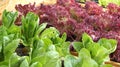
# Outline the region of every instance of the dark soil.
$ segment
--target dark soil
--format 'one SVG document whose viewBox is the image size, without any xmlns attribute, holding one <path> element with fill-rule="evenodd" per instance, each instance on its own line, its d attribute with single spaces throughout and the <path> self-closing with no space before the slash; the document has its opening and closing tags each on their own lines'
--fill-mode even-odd
<svg viewBox="0 0 120 67">
<path fill-rule="evenodd" d="M 29 56 L 29 50 L 30 52 L 29 47 L 27 47 L 20 43 L 16 50 L 14 51 L 18 54 L 16 55 L 23 56 Z"/>
</svg>

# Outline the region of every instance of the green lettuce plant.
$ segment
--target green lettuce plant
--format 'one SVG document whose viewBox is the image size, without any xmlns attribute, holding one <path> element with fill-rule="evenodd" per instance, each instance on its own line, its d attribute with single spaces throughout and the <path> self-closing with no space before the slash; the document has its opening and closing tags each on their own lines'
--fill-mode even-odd
<svg viewBox="0 0 120 67">
<path fill-rule="evenodd" d="M 46 26 L 47 24 L 46 23 L 39 25 L 39 17 L 35 14 L 31 12 L 30 12 L 24 17 L 23 15 L 22 20 L 22 26 L 21 27 L 22 37 L 25 44 L 24 45 L 28 46 L 32 46 L 32 44 L 35 36 L 36 38 L 40 33 Z"/>
<path fill-rule="evenodd" d="M 120 0 L 99 0 L 99 4 L 103 6 L 107 6 L 109 3 L 113 3 L 119 5 L 120 5 Z"/>
</svg>

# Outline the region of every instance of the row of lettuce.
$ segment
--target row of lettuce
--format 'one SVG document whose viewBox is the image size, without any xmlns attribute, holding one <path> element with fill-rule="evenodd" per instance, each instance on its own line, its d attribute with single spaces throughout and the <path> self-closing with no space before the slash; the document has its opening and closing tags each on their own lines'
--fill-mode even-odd
<svg viewBox="0 0 120 67">
<path fill-rule="evenodd" d="M 3 13 L 2 20 L 2 24 L 0 27 L 0 67 L 112 67 L 112 65 L 108 64 L 104 64 L 105 61 L 109 61 L 110 60 L 109 55 L 110 54 L 115 51 L 117 45 L 117 41 L 113 39 L 111 39 L 101 38 L 98 42 L 94 42 L 90 36 L 88 34 L 84 33 L 82 36 L 82 40 L 80 41 L 73 41 L 75 42 L 66 41 L 67 36 L 66 33 L 65 33 L 61 35 L 59 31 L 54 27 L 48 27 L 50 28 L 45 27 L 48 25 L 45 23 L 39 25 L 39 17 L 35 14 L 31 12 L 27 13 L 27 15 L 22 17 L 22 25 L 20 26 L 15 25 L 14 23 L 18 15 L 18 13 L 16 12 L 9 12 L 5 10 Z M 19 43 L 22 43 L 25 47 L 29 47 L 26 49 L 29 49 L 29 55 L 27 56 L 19 56 L 15 51 L 19 45 Z M 78 54 L 78 56 L 75 56 L 71 54 L 70 48 L 71 44 L 75 50 Z"/>
<path fill-rule="evenodd" d="M 99 4 L 105 7 L 110 3 L 114 3 L 115 4 L 120 5 L 120 0 L 90 0 L 93 1 L 100 3 Z M 86 2 L 86 0 L 77 0 L 75 1 L 82 2 Z"/>
<path fill-rule="evenodd" d="M 120 0 L 99 0 L 99 4 L 103 6 L 107 6 L 109 3 L 113 3 L 119 5 L 120 5 Z"/>
</svg>

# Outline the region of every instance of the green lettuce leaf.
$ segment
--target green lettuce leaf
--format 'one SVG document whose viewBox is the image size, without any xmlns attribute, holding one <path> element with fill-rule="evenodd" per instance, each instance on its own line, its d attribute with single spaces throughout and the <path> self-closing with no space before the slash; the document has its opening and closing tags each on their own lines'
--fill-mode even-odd
<svg viewBox="0 0 120 67">
<path fill-rule="evenodd" d="M 29 64 L 27 60 L 25 58 L 20 65 L 20 67 L 29 67 Z"/>
<path fill-rule="evenodd" d="M 64 66 L 67 67 L 81 67 L 82 63 L 82 60 L 81 60 L 77 57 L 70 55 L 66 55 L 68 56 L 65 56 L 64 62 Z"/>
<path fill-rule="evenodd" d="M 30 67 L 43 67 L 41 63 L 37 62 L 33 63 Z"/>
<path fill-rule="evenodd" d="M 2 23 L 6 28 L 10 28 L 14 23 L 17 18 L 18 13 L 16 12 L 11 12 L 4 10 L 2 17 L 2 22 L 4 23 Z"/>
<path fill-rule="evenodd" d="M 103 38 L 101 39 L 97 42 L 101 44 L 100 45 L 104 47 L 108 50 L 109 50 L 109 53 L 111 53 L 115 51 L 117 46 L 115 45 L 117 45 L 117 41 L 113 39 L 109 39 Z"/>
<path fill-rule="evenodd" d="M 40 33 L 44 30 L 44 27 L 45 29 L 47 25 L 48 24 L 44 23 L 40 25 L 39 24 L 39 17 L 35 14 L 31 12 L 30 12 L 24 17 L 22 17 L 22 27 L 21 25 L 22 34 L 23 38 L 22 36 L 24 43 L 26 43 L 26 46 L 33 46 L 30 44 L 33 44 L 34 37 L 38 37 Z"/>
<path fill-rule="evenodd" d="M 60 35 L 59 31 L 55 28 L 53 27 L 51 27 L 46 29 L 41 33 L 40 38 L 46 38 L 53 39 L 59 36 Z"/>
<path fill-rule="evenodd" d="M 83 47 L 84 49 L 83 43 L 81 42 L 74 42 L 72 43 L 74 48 L 78 53 Z"/>
<path fill-rule="evenodd" d="M 82 42 L 84 47 L 85 47 L 89 46 L 87 45 L 94 42 L 93 41 L 92 38 L 87 34 L 85 32 L 82 36 Z"/>
<path fill-rule="evenodd" d="M 79 53 L 79 58 L 82 59 L 82 63 L 81 67 L 98 67 L 98 66 L 97 62 L 93 59 L 91 57 L 90 51 L 85 48 L 82 48 Z"/>
</svg>

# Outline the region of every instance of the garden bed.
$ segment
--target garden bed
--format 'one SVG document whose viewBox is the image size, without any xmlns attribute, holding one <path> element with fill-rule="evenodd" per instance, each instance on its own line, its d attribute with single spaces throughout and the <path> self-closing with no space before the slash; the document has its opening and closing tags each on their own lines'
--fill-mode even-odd
<svg viewBox="0 0 120 67">
<path fill-rule="evenodd" d="M 113 66 L 120 67 L 120 64 L 118 63 L 117 62 L 120 62 L 120 60 L 119 60 L 119 12 L 118 9 L 119 9 L 119 6 L 115 5 L 115 4 L 111 4 L 106 8 L 107 10 L 103 10 L 103 8 L 95 3 L 94 2 L 88 2 L 85 5 L 83 4 L 77 3 L 72 0 L 58 0 L 57 4 L 54 4 L 54 5 L 44 5 L 42 4 L 40 6 L 35 6 L 35 4 L 18 5 L 16 6 L 16 10 L 18 10 L 19 13 L 16 12 L 7 12 L 7 11 L 4 11 L 2 19 L 3 23 L 0 28 L 3 33 L 3 34 L 1 33 L 3 36 L 0 37 L 3 37 L 3 41 L 7 43 L 3 43 L 4 46 L 2 46 L 3 47 L 6 48 L 6 49 L 3 49 L 1 51 L 4 51 L 0 53 L 4 53 L 4 55 L 3 54 L 1 54 L 2 56 L 1 57 L 6 57 L 3 59 L 4 60 L 4 62 L 0 63 L 1 64 L 6 65 L 8 64 L 12 66 L 13 65 L 18 62 L 19 63 L 18 66 L 20 65 L 21 67 L 22 65 L 27 64 L 29 66 L 30 64 L 32 66 L 38 65 L 42 67 L 41 65 L 43 65 L 43 67 L 46 67 L 46 65 L 50 65 L 51 64 L 51 67 L 54 67 L 56 65 L 64 67 L 64 66 L 66 67 L 69 66 L 69 64 L 73 65 L 73 66 L 77 64 L 74 64 L 74 62 L 72 62 L 73 59 L 74 61 L 80 65 L 83 63 L 83 66 L 86 65 L 85 62 L 88 62 L 88 65 L 91 65 L 91 67 L 95 67 L 93 65 L 95 65 L 97 67 L 97 65 L 100 66 L 102 65 L 104 66 L 104 63 L 106 64 L 112 64 Z M 99 60 L 97 60 L 95 55 L 91 53 L 93 51 L 94 52 L 91 48 L 89 48 L 91 45 L 93 46 L 100 47 L 98 50 L 95 50 L 99 52 L 99 49 L 101 49 L 101 51 L 105 51 L 98 54 L 98 56 L 97 56 Z M 105 59 L 104 54 L 102 55 L 102 53 L 105 53 L 106 52 L 108 57 L 110 53 L 111 54 L 111 61 L 107 59 L 108 60 L 103 62 L 103 59 Z M 9 63 L 9 62 L 7 62 L 9 58 L 9 61 L 12 61 L 11 58 L 15 58 L 16 57 L 16 60 L 18 57 L 22 60 L 17 60 L 17 62 L 15 61 L 15 63 Z M 70 47 L 71 47 L 71 43 L 76 43 L 76 45 L 72 45 L 72 51 Z M 81 62 L 80 60 L 77 59 L 84 58 L 84 59 L 81 60 L 84 60 L 85 62 Z M 102 40 L 102 38 L 107 38 L 107 39 L 103 39 L 103 42 L 101 41 L 99 42 L 100 38 Z M 90 59 L 86 61 L 85 61 L 85 57 L 88 57 Z M 10 49 L 13 45 L 10 44 L 14 44 L 14 46 L 13 49 Z M 6 52 L 9 51 L 11 54 L 7 54 Z M 117 12 L 114 12 L 113 10 L 116 10 L 117 7 Z M 82 39 L 84 37 L 86 38 L 86 40 Z M 85 57 L 82 56 L 83 53 L 85 55 Z M 86 41 L 86 44 L 84 44 L 84 41 Z M 86 32 L 88 35 L 84 34 Z M 7 48 L 9 48 L 10 50 L 7 50 Z M 99 56 L 99 54 L 101 54 L 101 57 Z M 49 59 L 51 59 L 51 61 L 48 61 Z M 78 62 L 81 62 L 81 64 L 79 64 Z M 105 66 L 110 66 L 110 65 L 105 65 Z M 88 44 L 88 43 L 91 43 L 91 45 Z M 111 8 L 115 8 L 115 9 L 111 9 Z M 107 49 L 109 52 L 107 53 Z M 113 40 L 116 39 L 117 41 Z M 107 42 L 104 42 L 104 40 Z M 85 46 L 85 45 L 88 45 L 88 46 Z M 115 49 L 118 49 L 115 51 Z M 104 58 L 101 58 L 103 56 Z M 116 61 L 116 62 L 113 62 L 113 61 Z M 53 63 L 53 66 L 52 66 L 52 63 Z M 14 22 L 16 23 L 14 24 Z M 90 35 L 89 37 L 88 35 Z M 14 41 L 15 43 L 13 43 Z M 93 43 L 94 45 L 92 45 Z M 116 45 L 117 43 L 118 45 Z M 8 45 L 8 47 L 6 45 Z M 11 45 L 10 47 L 9 45 Z M 78 49 L 77 47 L 79 47 Z M 114 53 L 112 53 L 113 51 Z M 47 60 L 45 58 L 47 58 Z M 100 57 L 101 59 L 99 59 Z M 99 60 L 101 60 L 100 62 Z M 43 63 L 42 61 L 44 61 Z M 85 36 L 82 36 L 85 35 Z M 84 46 L 81 46 L 84 45 Z M 16 52 L 13 52 L 16 51 Z M 16 54 L 17 53 L 17 55 Z M 41 59 L 41 61 L 40 60 Z"/>
</svg>

